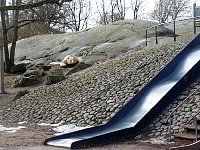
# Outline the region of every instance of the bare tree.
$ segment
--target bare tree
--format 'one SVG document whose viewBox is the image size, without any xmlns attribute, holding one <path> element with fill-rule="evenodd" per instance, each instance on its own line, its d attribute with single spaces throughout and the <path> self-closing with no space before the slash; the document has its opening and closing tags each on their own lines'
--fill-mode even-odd
<svg viewBox="0 0 200 150">
<path fill-rule="evenodd" d="M 106 9 L 106 5 L 104 0 L 101 0 L 101 3 L 99 4 L 96 2 L 97 9 L 100 17 L 99 22 L 99 23 L 104 25 L 109 24 L 110 21 L 107 19 L 109 19 L 108 15 L 109 17 L 109 13 Z M 113 9 L 114 5 L 111 10 L 112 14 L 114 11 L 114 7 Z M 111 1 L 111 6 L 112 4 L 112 0 Z M 100 9 L 101 7 L 101 11 Z"/>
<path fill-rule="evenodd" d="M 6 11 L 4 10 L 2 11 L 1 12 L 1 17 L 2 31 L 2 35 L 3 39 L 2 40 L 4 49 L 5 61 L 6 69 L 5 67 L 5 72 L 10 72 L 10 66 L 11 68 L 9 56 L 8 43 L 8 38 L 7 34 L 8 34 L 6 27 Z M 3 7 L 6 6 L 6 0 L 1 0 L 0 4 L 2 8 Z"/>
<path fill-rule="evenodd" d="M 171 1 L 172 5 L 171 16 L 173 20 L 177 19 L 179 15 L 184 15 L 186 12 L 187 14 L 190 7 L 190 3 L 189 5 L 190 1 L 191 0 L 171 0 L 172 2 Z"/>
<path fill-rule="evenodd" d="M 13 6 L 14 5 L 8 6 L 4 5 L 0 7 L 0 11 L 11 10 L 20 10 L 29 9 L 41 6 L 45 4 L 56 4 L 60 6 L 63 5 L 64 2 L 69 2 L 73 0 L 42 0 L 40 1 L 36 0 L 36 2 L 32 1 L 34 0 L 29 0 L 32 2 L 27 1 L 29 2 L 26 4 L 19 5 Z"/>
<path fill-rule="evenodd" d="M 134 14 L 134 19 L 138 19 L 140 10 L 141 10 L 142 6 L 142 4 L 143 4 L 145 0 L 131 0 L 131 7 Z"/>
<path fill-rule="evenodd" d="M 160 0 L 156 2 L 155 5 L 154 11 L 152 13 L 152 17 L 157 20 L 161 23 L 164 23 L 170 19 L 178 19 L 176 18 L 180 16 L 179 15 L 183 14 L 187 12 L 188 12 L 189 4 L 190 0 Z"/>
<path fill-rule="evenodd" d="M 171 11 L 171 7 L 172 7 L 170 3 L 171 0 L 160 0 L 155 3 L 155 7 L 153 13 L 152 12 L 152 17 L 157 20 L 161 23 L 165 23 L 169 18 L 169 16 Z"/>
<path fill-rule="evenodd" d="M 114 0 L 115 5 L 116 9 L 116 12 L 114 12 L 119 14 L 119 16 L 120 20 L 124 20 L 126 13 L 126 9 L 125 0 Z"/>
<path fill-rule="evenodd" d="M 2 32 L 3 40 L 2 38 L 4 48 L 5 60 L 5 72 L 10 72 L 10 69 L 14 64 L 15 49 L 17 38 L 18 40 L 18 34 L 17 34 L 19 26 L 18 25 L 19 10 L 27 9 L 31 9 L 37 7 L 42 6 L 46 4 L 56 4 L 60 6 L 65 2 L 67 1 L 68 2 L 72 0 L 44 0 L 40 1 L 36 0 L 35 2 L 32 1 L 26 4 L 21 4 L 21 0 L 17 0 L 15 5 L 6 6 L 6 0 L 1 0 L 0 3 L 1 18 Z M 8 44 L 8 32 L 6 22 L 6 13 L 7 15 L 9 10 L 16 10 L 13 17 L 14 18 L 13 23 L 13 30 L 14 32 L 12 40 L 13 43 L 11 47 L 11 51 L 9 53 Z M 14 1 L 13 2 L 14 4 Z"/>
<path fill-rule="evenodd" d="M 107 24 L 112 23 L 119 20 L 124 20 L 126 13 L 126 5 L 125 0 L 110 0 L 110 3 L 107 3 L 103 0 L 102 0 L 100 4 L 96 3 L 97 9 L 100 17 L 98 23 L 106 25 Z"/>
<path fill-rule="evenodd" d="M 74 0 L 74 1 L 64 4 L 61 6 L 49 4 L 46 4 L 42 6 L 24 12 L 23 16 L 25 19 L 23 20 L 34 21 L 34 25 L 37 25 L 46 27 L 45 31 L 46 30 L 50 30 L 49 31 L 55 30 L 53 28 L 57 29 L 63 32 L 68 31 L 66 30 L 77 31 L 87 28 L 88 18 L 89 20 L 91 9 L 91 4 L 90 0 Z"/>
<path fill-rule="evenodd" d="M 13 13 L 13 25 L 14 23 L 13 27 L 14 25 L 13 29 L 13 33 L 12 44 L 10 50 L 10 65 L 12 66 L 14 65 L 14 61 L 15 53 L 16 43 L 18 39 L 18 24 L 19 14 L 19 10 L 14 10 Z M 21 0 L 16 0 L 16 5 L 20 5 L 21 4 Z M 15 1 L 13 0 L 12 2 L 14 6 L 15 2 Z"/>
<path fill-rule="evenodd" d="M 91 4 L 90 0 L 75 0 L 73 1 L 69 3 L 68 3 L 66 7 L 67 11 L 66 13 L 68 14 L 66 18 L 68 20 L 66 20 L 68 25 L 67 27 L 73 31 L 79 31 L 83 29 L 87 28 L 88 19 L 89 19 L 91 11 Z"/>
</svg>

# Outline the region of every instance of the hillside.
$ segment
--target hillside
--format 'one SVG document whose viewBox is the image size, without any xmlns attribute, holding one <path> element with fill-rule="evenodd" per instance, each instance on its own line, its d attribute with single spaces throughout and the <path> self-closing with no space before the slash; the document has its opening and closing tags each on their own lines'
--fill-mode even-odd
<svg viewBox="0 0 200 150">
<path fill-rule="evenodd" d="M 74 54 L 78 56 L 82 56 L 85 62 L 89 62 L 93 61 L 100 62 L 85 70 L 67 76 L 66 80 L 50 86 L 43 86 L 35 90 L 19 99 L 15 100 L 3 107 L 0 111 L 0 123 L 14 123 L 22 121 L 26 121 L 29 123 L 51 123 L 74 124 L 78 126 L 85 126 L 90 125 L 95 126 L 106 122 L 121 108 L 165 66 L 191 39 L 189 35 L 181 37 L 182 41 L 167 43 L 163 42 L 153 47 L 144 47 L 140 45 L 132 46 L 133 41 L 143 40 L 144 36 L 144 29 L 155 24 L 139 23 L 132 22 L 117 22 L 116 24 L 108 25 L 108 28 L 104 27 L 100 27 L 81 32 L 59 35 L 44 35 L 34 37 L 20 41 L 17 46 L 17 51 L 18 59 L 26 56 L 26 61 L 41 63 L 55 61 L 60 61 L 67 54 Z M 174 107 L 190 93 L 190 88 L 194 88 L 200 84 L 198 80 L 179 97 L 175 100 L 174 104 L 172 104 L 149 125 L 149 131 L 152 137 L 164 137 L 167 130 L 167 126 L 160 123 Z M 176 121 L 174 128 L 181 127 Z M 171 31 L 164 27 L 162 32 Z M 178 121 L 183 124 L 183 118 Z M 182 114 L 184 117 L 188 110 Z M 175 120 L 181 115 L 177 114 Z M 135 48 L 138 50 L 130 51 Z M 116 58 L 110 57 L 114 55 Z M 99 33 L 94 35 L 94 32 Z M 48 55 L 45 54 L 48 50 Z M 185 105 L 184 111 L 187 107 Z M 23 46 L 28 48 L 24 49 Z M 135 24 L 137 24 L 137 29 Z M 190 98 L 194 99 L 195 97 Z"/>
</svg>

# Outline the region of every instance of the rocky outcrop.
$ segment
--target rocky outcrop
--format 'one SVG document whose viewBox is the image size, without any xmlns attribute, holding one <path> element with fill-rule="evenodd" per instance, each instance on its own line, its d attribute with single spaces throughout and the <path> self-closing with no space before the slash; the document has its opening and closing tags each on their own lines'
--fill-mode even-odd
<svg viewBox="0 0 200 150">
<path fill-rule="evenodd" d="M 78 32 L 72 33 L 59 34 L 49 35 L 39 35 L 18 41 L 16 48 L 16 62 L 29 62 L 35 64 L 42 63 L 46 65 L 52 62 L 62 61 L 66 55 L 73 55 L 78 57 L 82 57 L 83 61 L 87 63 L 94 62 L 101 62 L 106 60 L 110 58 L 114 58 L 121 55 L 127 52 L 144 43 L 145 33 L 145 29 L 157 24 L 153 22 L 141 20 L 125 20 L 123 21 L 119 21 L 112 24 L 107 25 L 93 28 Z M 172 31 L 164 27 L 159 27 L 159 34 L 163 36 L 172 34 Z M 22 57 L 26 60 L 20 61 Z"/>
</svg>

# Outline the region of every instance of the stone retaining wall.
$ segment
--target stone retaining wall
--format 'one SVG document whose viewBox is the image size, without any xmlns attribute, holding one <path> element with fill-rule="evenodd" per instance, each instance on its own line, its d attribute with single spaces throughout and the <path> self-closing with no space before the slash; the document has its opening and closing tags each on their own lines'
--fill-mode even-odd
<svg viewBox="0 0 200 150">
<path fill-rule="evenodd" d="M 26 121 L 29 123 L 54 123 L 63 122 L 63 124 L 75 124 L 80 126 L 93 125 L 93 126 L 105 123 L 121 108 L 143 87 L 186 45 L 186 43 L 173 43 L 175 44 L 158 45 L 153 48 L 146 48 L 118 58 L 110 60 L 74 74 L 66 77 L 68 78 L 66 80 L 53 85 L 45 86 L 18 99 L 9 104 L 0 110 L 0 122 L 15 122 Z M 162 124 L 162 123 L 173 109 L 192 91 L 191 89 L 196 88 L 199 84 L 200 79 L 198 79 L 180 96 L 161 113 L 149 126 L 152 131 L 152 136 L 165 136 L 167 131 L 167 126 Z M 194 112 L 198 110 L 198 107 L 194 104 L 199 100 L 194 95 L 190 104 L 184 104 L 180 113 L 179 109 L 173 118 L 173 132 L 182 131 L 181 124 L 187 121 L 187 118 Z"/>
<path fill-rule="evenodd" d="M 150 136 L 167 136 L 168 134 L 168 125 L 166 124 L 164 124 L 167 118 L 174 109 L 188 97 L 188 95 L 191 95 L 194 91 L 194 90 L 199 88 L 200 86 L 200 77 L 194 81 L 188 88 L 183 91 L 181 95 L 176 98 L 173 103 L 172 103 L 164 109 L 160 115 L 154 119 L 154 120 L 149 126 L 150 130 L 151 128 L 151 132 Z M 175 133 L 184 131 L 182 125 L 186 124 L 191 118 L 193 116 L 199 111 L 200 101 L 200 90 L 199 90 L 197 91 L 196 91 L 194 95 L 193 95 L 184 103 L 177 109 L 172 117 L 172 134 Z"/>
</svg>

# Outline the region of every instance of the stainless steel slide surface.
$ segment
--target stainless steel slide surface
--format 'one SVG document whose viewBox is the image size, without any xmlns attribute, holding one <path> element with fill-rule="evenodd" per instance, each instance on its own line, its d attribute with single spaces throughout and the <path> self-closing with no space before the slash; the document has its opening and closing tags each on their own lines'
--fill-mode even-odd
<svg viewBox="0 0 200 150">
<path fill-rule="evenodd" d="M 121 109 L 118 113 L 105 124 L 100 126 L 90 128 L 54 137 L 45 140 L 44 144 L 47 145 L 67 147 L 74 148 L 79 148 L 103 144 L 115 141 L 119 141 L 131 136 L 133 137 L 137 135 L 140 130 L 142 129 L 157 115 L 184 89 L 200 74 L 200 35 L 197 35 L 180 53 L 159 72 L 150 82 Z"/>
</svg>

